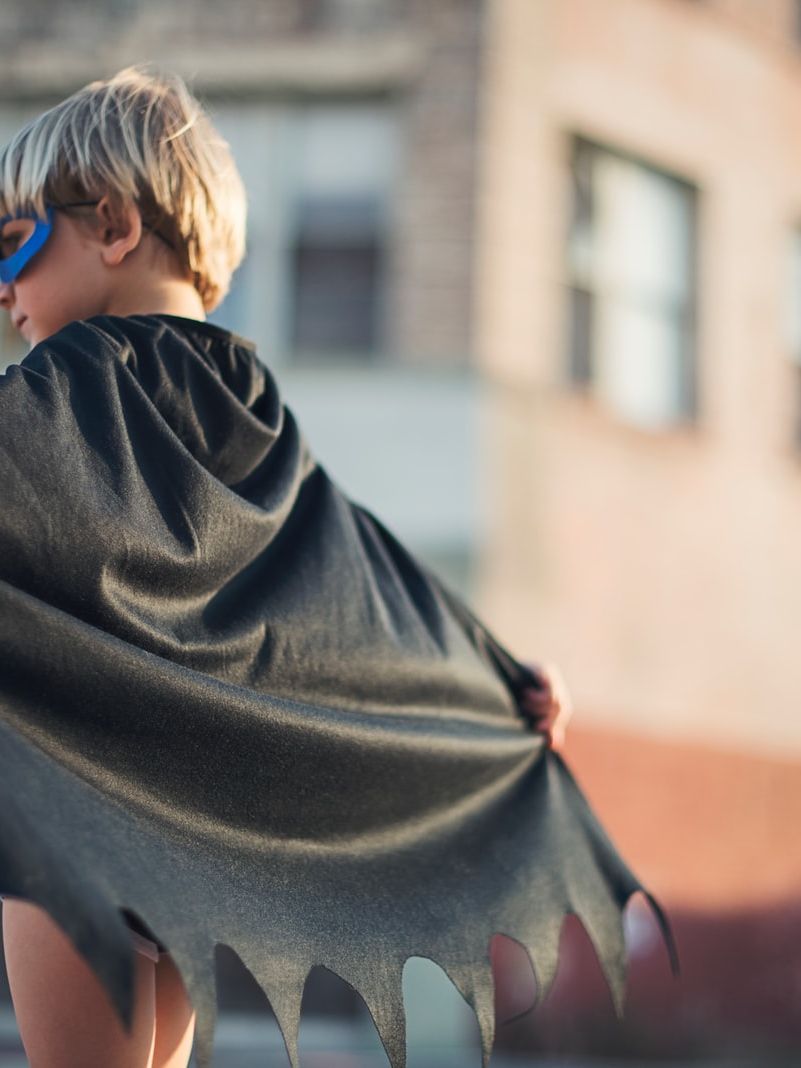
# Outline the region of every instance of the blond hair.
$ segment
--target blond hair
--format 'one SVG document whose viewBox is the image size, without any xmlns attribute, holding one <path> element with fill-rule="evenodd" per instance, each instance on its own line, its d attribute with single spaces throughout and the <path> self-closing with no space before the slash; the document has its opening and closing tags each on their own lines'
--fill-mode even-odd
<svg viewBox="0 0 801 1068">
<path fill-rule="evenodd" d="M 0 214 L 33 211 L 44 219 L 46 201 L 56 205 L 108 196 L 112 212 L 136 203 L 144 224 L 158 231 L 173 244 L 185 275 L 193 281 L 207 311 L 215 309 L 229 290 L 231 277 L 245 254 L 246 198 L 244 187 L 228 145 L 178 74 L 148 71 L 149 63 L 124 68 L 109 79 L 93 81 L 26 124 L 0 152 Z"/>
</svg>

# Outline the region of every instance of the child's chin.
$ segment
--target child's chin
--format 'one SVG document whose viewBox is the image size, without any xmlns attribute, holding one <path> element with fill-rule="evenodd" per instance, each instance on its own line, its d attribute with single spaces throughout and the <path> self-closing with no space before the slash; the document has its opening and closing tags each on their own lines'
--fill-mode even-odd
<svg viewBox="0 0 801 1068">
<path fill-rule="evenodd" d="M 25 341 L 32 347 L 38 343 L 42 338 L 41 331 L 36 329 L 29 319 L 22 326 L 21 333 Z"/>
</svg>

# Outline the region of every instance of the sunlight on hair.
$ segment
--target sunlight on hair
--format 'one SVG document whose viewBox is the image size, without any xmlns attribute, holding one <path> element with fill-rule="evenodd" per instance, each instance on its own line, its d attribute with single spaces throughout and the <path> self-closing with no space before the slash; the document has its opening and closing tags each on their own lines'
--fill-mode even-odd
<svg viewBox="0 0 801 1068">
<path fill-rule="evenodd" d="M 43 219 L 46 202 L 56 204 L 108 196 L 113 211 L 136 202 L 144 222 L 173 242 L 183 268 L 197 289 L 207 312 L 213 311 L 228 293 L 232 275 L 244 257 L 247 203 L 244 186 L 227 143 L 179 74 L 152 71 L 149 63 L 124 68 L 109 79 L 93 81 L 26 124 L 0 151 L 0 214 L 34 211 Z"/>
</svg>

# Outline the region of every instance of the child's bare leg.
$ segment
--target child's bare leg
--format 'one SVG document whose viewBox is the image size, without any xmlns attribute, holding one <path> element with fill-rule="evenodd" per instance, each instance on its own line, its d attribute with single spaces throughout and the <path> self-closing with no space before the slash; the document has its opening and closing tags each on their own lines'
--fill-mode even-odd
<svg viewBox="0 0 801 1068">
<path fill-rule="evenodd" d="M 86 962 L 48 913 L 30 901 L 6 898 L 3 902 L 3 938 L 8 979 L 18 1028 L 31 1068 L 147 1068 L 151 1068 L 155 1041 L 155 963 L 142 954 L 135 951 L 136 997 L 132 1034 L 127 1034 L 102 985 Z"/>
<path fill-rule="evenodd" d="M 196 1014 L 188 997 L 179 972 L 172 957 L 163 954 L 155 966 L 155 988 L 156 1012 L 155 1046 L 151 1068 L 187 1068 L 194 1036 Z"/>
</svg>

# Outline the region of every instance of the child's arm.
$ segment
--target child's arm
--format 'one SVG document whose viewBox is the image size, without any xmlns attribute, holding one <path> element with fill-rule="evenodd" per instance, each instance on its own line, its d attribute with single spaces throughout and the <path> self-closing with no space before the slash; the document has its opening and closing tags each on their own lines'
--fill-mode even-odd
<svg viewBox="0 0 801 1068">
<path fill-rule="evenodd" d="M 531 716 L 535 729 L 543 731 L 547 736 L 548 743 L 552 748 L 561 750 L 564 745 L 566 728 L 573 712 L 572 700 L 560 670 L 552 663 L 537 665 L 528 663 L 528 666 L 537 673 L 544 683 L 544 689 L 528 688 L 524 691 L 521 703 L 523 712 Z"/>
</svg>

